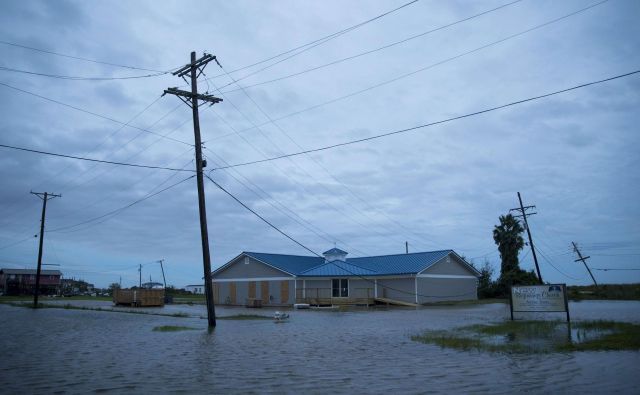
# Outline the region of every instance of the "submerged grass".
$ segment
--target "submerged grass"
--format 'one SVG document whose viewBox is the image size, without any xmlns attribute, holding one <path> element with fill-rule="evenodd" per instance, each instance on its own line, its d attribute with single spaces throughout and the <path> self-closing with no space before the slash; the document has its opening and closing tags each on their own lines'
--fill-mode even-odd
<svg viewBox="0 0 640 395">
<path fill-rule="evenodd" d="M 189 327 L 183 326 L 172 326 L 166 325 L 164 326 L 158 326 L 153 328 L 153 331 L 162 332 L 172 332 L 183 331 L 194 330 L 198 330 L 198 328 Z"/>
<path fill-rule="evenodd" d="M 501 323 L 489 325 L 471 325 L 447 331 L 428 331 L 420 335 L 412 336 L 411 340 L 443 347 L 464 350 L 473 350 L 493 352 L 530 353 L 564 352 L 581 351 L 603 351 L 640 350 L 640 325 L 613 321 L 585 321 L 572 323 L 570 327 L 565 323 L 557 321 L 506 321 Z"/>
<path fill-rule="evenodd" d="M 274 318 L 273 317 L 251 314 L 237 314 L 239 315 L 235 315 L 227 316 L 217 317 L 218 320 L 271 320 Z"/>
<path fill-rule="evenodd" d="M 174 313 L 162 313 L 146 311 L 120 310 L 106 308 L 96 307 L 76 306 L 68 303 L 64 304 L 38 303 L 38 308 L 64 309 L 73 310 L 77 310 L 96 311 L 114 313 L 134 314 L 162 316 L 180 318 L 189 318 L 188 314 L 180 312 Z M 33 304 L 29 303 L 8 302 L 4 303 L 15 307 L 29 308 L 33 308 Z"/>
</svg>

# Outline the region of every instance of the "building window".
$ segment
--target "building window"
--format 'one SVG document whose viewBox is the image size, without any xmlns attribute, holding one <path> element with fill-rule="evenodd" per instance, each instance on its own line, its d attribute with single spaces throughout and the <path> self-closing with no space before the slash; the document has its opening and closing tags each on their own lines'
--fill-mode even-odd
<svg viewBox="0 0 640 395">
<path fill-rule="evenodd" d="M 250 262 L 250 261 L 249 257 L 245 257 L 244 262 L 244 264 L 248 265 Z"/>
<path fill-rule="evenodd" d="M 348 290 L 349 288 L 348 283 L 348 279 L 332 279 L 332 296 L 335 297 L 348 297 Z"/>
</svg>

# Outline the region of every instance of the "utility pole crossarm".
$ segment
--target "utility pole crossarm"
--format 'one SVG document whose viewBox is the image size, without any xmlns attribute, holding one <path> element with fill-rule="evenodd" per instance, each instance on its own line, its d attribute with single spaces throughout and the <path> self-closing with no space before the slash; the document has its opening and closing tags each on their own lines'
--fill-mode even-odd
<svg viewBox="0 0 640 395">
<path fill-rule="evenodd" d="M 173 72 L 172 74 L 179 77 L 182 77 L 190 73 L 193 68 L 199 69 L 200 67 L 204 66 L 208 63 L 213 60 L 217 61 L 216 57 L 212 55 L 205 53 L 201 58 L 196 60 L 192 63 L 188 64 Z"/>
<path fill-rule="evenodd" d="M 223 101 L 223 99 L 210 95 L 194 93 L 187 91 L 182 90 L 175 88 L 169 88 L 165 90 L 163 94 L 172 94 L 178 96 L 185 97 L 191 100 L 195 97 L 195 98 L 204 102 L 209 102 L 215 104 Z"/>
</svg>

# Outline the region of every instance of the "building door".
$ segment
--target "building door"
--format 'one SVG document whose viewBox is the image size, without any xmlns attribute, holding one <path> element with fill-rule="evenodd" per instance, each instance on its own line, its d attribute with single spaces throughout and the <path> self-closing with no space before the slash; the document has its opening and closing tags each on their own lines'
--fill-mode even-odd
<svg viewBox="0 0 640 395">
<path fill-rule="evenodd" d="M 281 282 L 281 291 L 280 289 L 281 303 L 284 304 L 288 304 L 289 294 L 289 281 L 285 280 Z"/>
<path fill-rule="evenodd" d="M 235 305 L 236 303 L 236 286 L 235 282 L 230 282 L 229 285 L 229 296 L 230 304 Z"/>
<path fill-rule="evenodd" d="M 269 282 L 267 281 L 261 281 L 261 296 L 262 302 L 263 304 L 267 304 L 270 302 L 269 297 Z"/>
<path fill-rule="evenodd" d="M 253 299 L 257 298 L 256 297 L 256 282 L 254 281 L 250 281 L 248 284 L 248 298 Z"/>
</svg>

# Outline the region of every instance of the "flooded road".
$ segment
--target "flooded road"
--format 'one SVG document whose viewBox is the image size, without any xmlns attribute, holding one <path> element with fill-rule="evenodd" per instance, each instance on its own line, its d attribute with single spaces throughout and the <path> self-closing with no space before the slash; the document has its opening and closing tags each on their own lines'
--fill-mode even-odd
<svg viewBox="0 0 640 395">
<path fill-rule="evenodd" d="M 404 309 L 335 311 L 294 310 L 289 322 L 220 320 L 214 332 L 207 332 L 204 306 L 173 305 L 160 309 L 144 309 L 149 312 L 190 314 L 189 318 L 61 309 L 31 309 L 0 305 L 0 393 L 76 393 L 99 392 L 128 393 L 266 393 L 466 393 L 470 392 L 497 393 L 640 393 L 640 352 L 589 352 L 528 355 L 457 351 L 411 341 L 410 336 L 431 329 L 445 329 L 472 324 L 502 321 L 510 312 L 505 304 L 430 307 L 417 310 Z M 640 322 L 640 302 L 585 301 L 569 305 L 573 320 L 600 319 Z M 218 315 L 253 314 L 273 315 L 274 309 L 216 308 Z M 152 329 L 162 325 L 189 326 L 199 330 L 175 332 L 156 332 Z M 110 307 L 110 303 L 90 302 L 91 306 Z"/>
</svg>

